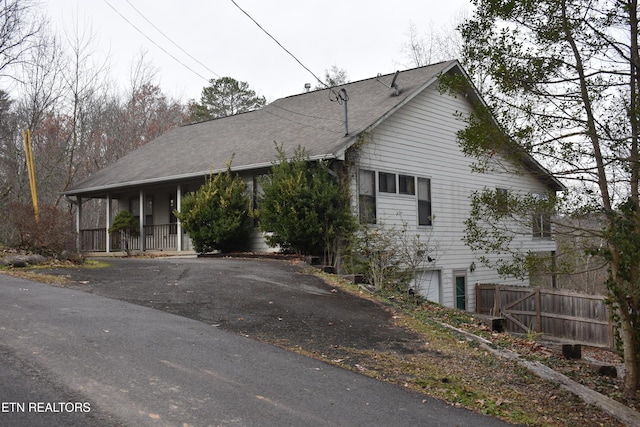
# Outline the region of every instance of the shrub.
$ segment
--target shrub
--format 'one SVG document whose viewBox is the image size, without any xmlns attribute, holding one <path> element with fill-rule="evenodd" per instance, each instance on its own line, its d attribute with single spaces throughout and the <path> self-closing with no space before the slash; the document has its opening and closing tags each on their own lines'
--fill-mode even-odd
<svg viewBox="0 0 640 427">
<path fill-rule="evenodd" d="M 392 226 L 388 226 L 382 222 L 376 225 L 362 225 L 351 245 L 347 262 L 347 268 L 350 272 L 362 274 L 365 280 L 375 291 L 385 294 L 403 294 L 408 292 L 411 285 L 416 293 L 420 292 L 419 272 L 432 267 L 435 260 L 438 244 L 430 234 L 422 235 L 410 232 L 407 223 L 403 221 L 402 228 L 398 229 Z"/>
<path fill-rule="evenodd" d="M 76 234 L 74 230 L 72 213 L 52 205 L 39 205 L 39 221 L 36 220 L 32 203 L 16 202 L 11 202 L 3 208 L 4 220 L 1 234 L 3 242 L 6 246 L 47 256 L 62 257 L 66 258 L 77 255 L 76 242 Z"/>
<path fill-rule="evenodd" d="M 302 147 L 297 148 L 292 159 L 287 158 L 281 146 L 276 146 L 278 157 L 272 168 L 271 173 L 262 180 L 262 192 L 258 207 L 259 226 L 262 231 L 271 233 L 267 239 L 271 246 L 279 246 L 286 250 L 306 255 L 325 255 L 326 262 L 334 264 L 343 242 L 349 239 L 355 228 L 356 223 L 351 211 L 349 193 L 335 172 L 331 170 L 326 162 L 310 162 Z"/>
<path fill-rule="evenodd" d="M 350 252 L 349 267 L 352 271 L 362 274 L 365 280 L 375 291 L 390 294 L 407 292 L 409 285 L 410 276 L 404 271 L 399 254 L 399 248 L 396 230 L 392 228 L 387 228 L 381 224 L 374 226 L 362 226 L 357 234 Z"/>
<path fill-rule="evenodd" d="M 195 250 L 199 253 L 204 253 L 216 250 L 227 252 L 246 248 L 248 237 L 251 230 L 250 217 L 250 199 L 246 192 L 246 185 L 237 174 L 232 174 L 229 162 L 226 171 L 208 178 L 205 184 L 196 192 L 187 194 L 183 200 L 181 212 L 175 212 L 176 216 L 181 222 L 191 237 Z"/>
<path fill-rule="evenodd" d="M 118 236 L 122 239 L 117 239 L 121 244 L 124 240 L 124 248 L 127 255 L 130 255 L 129 244 L 129 237 L 138 233 L 139 233 L 139 222 L 133 215 L 133 214 L 126 210 L 122 210 L 115 216 L 112 224 L 109 228 L 109 233 L 119 232 L 123 232 L 125 236 Z"/>
</svg>

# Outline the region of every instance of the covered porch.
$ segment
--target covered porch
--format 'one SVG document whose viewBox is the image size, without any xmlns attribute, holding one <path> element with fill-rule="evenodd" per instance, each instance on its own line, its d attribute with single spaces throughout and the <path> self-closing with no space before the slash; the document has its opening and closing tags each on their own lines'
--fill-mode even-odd
<svg viewBox="0 0 640 427">
<path fill-rule="evenodd" d="M 83 253 L 120 253 L 126 250 L 137 252 L 193 252 L 191 240 L 173 212 L 180 209 L 183 196 L 189 188 L 191 192 L 198 188 L 202 183 L 193 183 L 166 187 L 152 187 L 136 190 L 121 191 L 98 194 L 77 195 L 73 202 L 76 207 L 76 226 L 78 250 Z M 137 220 L 139 227 L 131 232 L 117 231 L 110 233 L 109 229 L 116 214 L 123 210 L 129 211 Z M 95 207 L 88 208 L 88 202 L 92 199 L 101 199 L 102 212 L 97 213 L 100 218 L 98 221 L 89 221 L 85 216 L 96 216 Z M 88 222 L 99 222 L 100 226 L 89 226 Z M 88 210 L 94 211 L 89 214 Z"/>
<path fill-rule="evenodd" d="M 189 236 L 174 213 L 181 210 L 184 195 L 198 190 L 205 182 L 205 176 L 176 181 L 136 187 L 118 187 L 83 193 L 76 193 L 73 198 L 67 197 L 76 207 L 76 220 L 77 248 L 83 254 L 118 255 L 128 250 L 135 253 L 156 252 L 194 253 L 193 245 Z M 138 221 L 138 229 L 129 233 L 122 231 L 108 233 L 116 214 L 123 210 L 130 212 Z M 249 238 L 247 246 L 250 250 L 260 252 L 276 252 L 280 249 L 267 246 L 264 234 L 256 228 Z M 258 187 L 256 178 L 265 172 L 261 169 L 258 173 L 245 173 L 243 177 L 249 194 L 255 200 L 254 190 Z"/>
</svg>

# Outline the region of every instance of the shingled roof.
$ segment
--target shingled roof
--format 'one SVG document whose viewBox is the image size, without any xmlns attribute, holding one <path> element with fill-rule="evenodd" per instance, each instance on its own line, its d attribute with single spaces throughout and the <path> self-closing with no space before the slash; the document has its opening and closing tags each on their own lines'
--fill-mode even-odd
<svg viewBox="0 0 640 427">
<path fill-rule="evenodd" d="M 68 195 L 86 195 L 122 188 L 201 177 L 225 169 L 227 163 L 233 156 L 232 169 L 238 171 L 270 166 L 277 156 L 274 143 L 281 144 L 286 153 L 292 153 L 297 146 L 303 146 L 311 159 L 339 158 L 361 132 L 372 128 L 394 111 L 437 80 L 437 76 L 459 65 L 456 60 L 399 72 L 396 81 L 400 91 L 398 95 L 389 87 L 395 74 L 389 74 L 350 83 L 331 89 L 318 90 L 278 99 L 259 110 L 174 128 L 152 141 L 93 174 L 88 178 L 64 192 Z M 343 87 L 348 95 L 348 135 L 346 135 L 344 104 L 334 101 Z"/>
<path fill-rule="evenodd" d="M 349 83 L 335 88 L 312 91 L 279 99 L 258 110 L 174 128 L 152 141 L 102 169 L 65 191 L 64 195 L 99 196 L 116 190 L 154 184 L 171 183 L 201 177 L 224 170 L 227 162 L 233 158 L 232 169 L 238 171 L 264 168 L 272 165 L 277 156 L 275 144 L 281 145 L 286 154 L 293 154 L 297 146 L 303 146 L 311 159 L 340 159 L 361 133 L 372 129 L 423 90 L 436 82 L 439 75 L 452 71 L 467 75 L 458 62 L 454 60 L 398 72 Z M 531 156 L 525 155 L 524 164 L 555 190 L 561 190 L 565 187 Z M 344 103 L 337 102 L 337 98 L 343 88 L 348 96 L 348 135 L 345 120 Z M 390 86 L 395 77 L 399 93 Z M 475 91 L 472 96 L 480 98 Z"/>
</svg>

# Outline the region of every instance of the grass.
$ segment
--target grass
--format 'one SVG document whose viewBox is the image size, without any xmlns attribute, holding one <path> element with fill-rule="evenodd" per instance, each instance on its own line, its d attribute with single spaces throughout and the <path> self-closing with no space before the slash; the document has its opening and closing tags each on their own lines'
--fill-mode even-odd
<svg viewBox="0 0 640 427">
<path fill-rule="evenodd" d="M 312 355 L 326 362 L 442 400 L 454 405 L 499 418 L 515 424 L 538 426 L 613 426 L 621 424 L 604 412 L 585 403 L 556 383 L 541 379 L 514 361 L 499 358 L 480 347 L 477 342 L 468 340 L 440 324 L 447 324 L 490 340 L 495 347 L 514 349 L 517 339 L 507 334 L 498 334 L 491 331 L 469 313 L 444 307 L 433 303 L 416 304 L 413 297 L 378 298 L 335 276 L 314 272 L 333 286 L 364 297 L 380 301 L 390 306 L 397 326 L 419 335 L 424 342 L 424 349 L 411 354 L 339 347 L 332 354 Z"/>
<path fill-rule="evenodd" d="M 42 283 L 51 284 L 59 286 L 64 286 L 68 284 L 68 277 L 64 276 L 43 274 L 36 271 L 15 268 L 9 267 L 0 267 L 0 272 L 15 277 L 23 279 Z"/>
<path fill-rule="evenodd" d="M 102 261 L 87 259 L 80 264 L 68 262 L 53 261 L 40 265 L 30 266 L 27 268 L 16 268 L 8 266 L 0 266 L 0 272 L 19 278 L 59 286 L 65 286 L 69 284 L 69 276 L 65 275 L 56 275 L 43 273 L 39 270 L 55 268 L 86 268 L 90 269 L 107 267 L 109 264 Z"/>
</svg>

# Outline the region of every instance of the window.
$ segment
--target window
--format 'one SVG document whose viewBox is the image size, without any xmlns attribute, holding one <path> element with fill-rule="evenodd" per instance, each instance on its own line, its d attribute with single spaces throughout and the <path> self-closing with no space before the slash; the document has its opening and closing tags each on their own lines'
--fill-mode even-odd
<svg viewBox="0 0 640 427">
<path fill-rule="evenodd" d="M 418 224 L 422 226 L 428 226 L 432 225 L 432 217 L 431 196 L 430 179 L 426 178 L 418 178 Z"/>
<path fill-rule="evenodd" d="M 540 214 L 535 214 L 533 222 L 533 236 L 541 238 L 551 238 L 551 218 L 550 214 L 546 213 L 542 213 Z"/>
<path fill-rule="evenodd" d="M 551 214 L 548 207 L 546 202 L 548 199 L 545 195 L 535 194 L 533 195 L 540 200 L 540 204 L 537 208 L 533 215 L 532 222 L 532 231 L 533 237 L 542 238 L 551 238 Z"/>
<path fill-rule="evenodd" d="M 496 188 L 496 210 L 499 214 L 506 215 L 509 209 L 508 205 L 509 201 L 509 194 L 507 189 L 503 188 Z"/>
<path fill-rule="evenodd" d="M 415 180 L 413 176 L 399 175 L 399 194 L 415 195 Z"/>
<path fill-rule="evenodd" d="M 359 197 L 359 216 L 362 223 L 376 224 L 376 210 L 375 175 L 374 171 L 363 170 L 359 170 L 359 187 L 358 191 Z"/>
<path fill-rule="evenodd" d="M 138 220 L 139 220 L 140 216 L 140 207 L 139 198 L 135 197 L 136 198 L 130 198 L 129 203 L 129 210 L 132 215 Z"/>
<path fill-rule="evenodd" d="M 379 186 L 379 191 L 387 193 L 396 193 L 396 175 L 391 173 L 378 172 Z"/>
</svg>

